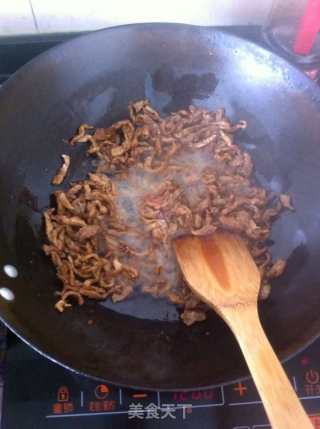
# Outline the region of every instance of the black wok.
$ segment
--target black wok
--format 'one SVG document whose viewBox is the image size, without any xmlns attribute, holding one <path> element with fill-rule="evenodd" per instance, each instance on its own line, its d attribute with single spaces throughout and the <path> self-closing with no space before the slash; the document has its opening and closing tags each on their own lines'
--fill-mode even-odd
<svg viewBox="0 0 320 429">
<path fill-rule="evenodd" d="M 60 153 L 71 153 L 72 163 L 69 180 L 83 178 L 87 170 L 85 147 L 71 148 L 62 141 L 71 136 L 80 123 L 85 122 L 100 126 L 111 123 L 127 115 L 126 107 L 131 100 L 146 98 L 164 114 L 192 104 L 213 108 L 224 106 L 232 120 L 246 119 L 250 125 L 240 138 L 242 146 L 248 150 L 255 160 L 257 179 L 263 186 L 292 194 L 296 211 L 282 216 L 273 227 L 273 255 L 288 258 L 288 271 L 273 286 L 271 298 L 259 307 L 263 324 L 272 343 L 281 358 L 286 358 L 314 339 L 320 331 L 320 90 L 300 72 L 280 58 L 250 43 L 214 29 L 173 24 L 144 24 L 118 27 L 93 33 L 70 41 L 43 54 L 22 68 L 5 84 L 0 93 L 0 119 L 1 141 L 0 166 L 0 286 L 10 288 L 16 297 L 12 302 L 0 297 L 0 318 L 17 334 L 36 349 L 58 363 L 75 371 L 118 384 L 161 389 L 196 388 L 223 383 L 247 374 L 247 369 L 232 334 L 213 311 L 206 321 L 188 328 L 180 322 L 177 309 L 171 303 L 138 294 L 126 302 L 117 304 L 90 302 L 83 306 L 60 314 L 54 310 L 54 292 L 59 286 L 50 262 L 41 251 L 43 233 L 41 212 L 50 204 L 50 195 L 54 190 L 49 182 L 60 163 Z M 16 278 L 8 277 L 2 269 L 7 263 L 15 266 L 19 272 Z M 88 319 L 93 319 L 93 325 L 88 325 Z"/>
</svg>

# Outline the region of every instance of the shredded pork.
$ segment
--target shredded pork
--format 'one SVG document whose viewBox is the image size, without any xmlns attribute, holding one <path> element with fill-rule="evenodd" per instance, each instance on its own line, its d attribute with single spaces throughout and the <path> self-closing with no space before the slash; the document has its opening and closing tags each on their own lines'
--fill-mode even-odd
<svg viewBox="0 0 320 429">
<path fill-rule="evenodd" d="M 213 233 L 217 230 L 225 230 L 239 234 L 245 239 L 260 270 L 262 281 L 261 296 L 264 300 L 270 292 L 269 280 L 281 275 L 285 268 L 285 260 L 273 261 L 267 242 L 270 237 L 272 223 L 284 209 L 293 209 L 289 195 L 276 195 L 258 186 L 253 177 L 253 165 L 250 155 L 241 149 L 234 141 L 234 134 L 247 127 L 244 121 L 234 124 L 226 117 L 223 108 L 213 112 L 192 106 L 162 119 L 146 100 L 133 103 L 129 106 L 130 119 L 120 121 L 107 128 L 95 128 L 87 124 L 81 125 L 77 133 L 70 141 L 71 145 L 88 143 L 88 153 L 99 161 L 85 180 L 70 184 L 68 191 L 55 191 L 56 207 L 48 209 L 44 214 L 47 240 L 43 248 L 46 254 L 51 257 L 63 286 L 56 307 L 61 312 L 75 301 L 81 306 L 86 298 L 104 300 L 110 297 L 115 302 L 127 299 L 137 287 L 157 298 L 166 298 L 182 308 L 181 319 L 188 325 L 206 318 L 207 306 L 199 301 L 185 284 L 178 268 L 172 248 L 172 240 L 182 234 L 204 235 Z M 67 167 L 58 175 L 63 181 Z"/>
<path fill-rule="evenodd" d="M 58 185 L 62 184 L 66 176 L 70 166 L 70 156 L 63 154 L 62 156 L 63 162 L 62 166 L 59 169 L 57 173 L 53 178 L 51 182 L 54 185 Z"/>
</svg>

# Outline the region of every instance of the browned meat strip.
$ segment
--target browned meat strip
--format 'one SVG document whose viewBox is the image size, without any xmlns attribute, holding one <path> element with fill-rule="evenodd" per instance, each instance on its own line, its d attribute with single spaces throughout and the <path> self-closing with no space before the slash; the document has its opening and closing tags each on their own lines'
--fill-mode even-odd
<svg viewBox="0 0 320 429">
<path fill-rule="evenodd" d="M 52 182 L 53 185 L 60 185 L 64 180 L 67 174 L 70 164 L 70 156 L 64 154 L 60 156 L 63 158 L 63 162 L 62 166 L 59 169 L 56 175 L 53 177 Z"/>
<path fill-rule="evenodd" d="M 127 299 L 140 284 L 142 291 L 156 298 L 166 298 L 182 308 L 181 318 L 186 325 L 206 319 L 207 306 L 199 301 L 185 284 L 176 263 L 171 243 L 174 238 L 182 234 L 207 235 L 219 230 L 226 230 L 239 234 L 245 239 L 261 273 L 262 283 L 260 298 L 265 300 L 270 292 L 270 280 L 281 275 L 285 268 L 285 261 L 279 260 L 274 263 L 266 241 L 270 237 L 272 223 L 284 209 L 293 210 L 290 197 L 284 194 L 277 196 L 256 185 L 253 175 L 253 163 L 249 154 L 243 151 L 234 141 L 234 134 L 247 126 L 243 120 L 233 125 L 222 108 L 214 112 L 192 106 L 162 118 L 145 99 L 129 105 L 130 119 L 120 121 L 106 128 L 95 128 L 85 124 L 81 125 L 76 135 L 70 140 L 70 144 L 88 143 L 88 153 L 96 159 L 86 179 L 70 185 L 68 191 L 55 191 L 56 207 L 48 209 L 44 214 L 47 242 L 42 248 L 51 258 L 63 287 L 55 307 L 60 313 L 76 302 L 81 305 L 85 298 L 100 300 L 110 298 L 115 302 Z M 62 155 L 65 162 L 51 183 L 60 184 L 66 175 L 70 160 L 68 156 Z"/>
</svg>

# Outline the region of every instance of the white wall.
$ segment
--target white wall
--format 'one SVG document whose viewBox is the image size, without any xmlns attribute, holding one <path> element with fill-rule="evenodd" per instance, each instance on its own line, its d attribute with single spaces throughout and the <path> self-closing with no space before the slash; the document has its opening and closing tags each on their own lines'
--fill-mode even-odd
<svg viewBox="0 0 320 429">
<path fill-rule="evenodd" d="M 75 31 L 95 29 L 113 25 L 132 22 L 165 21 L 209 25 L 256 24 L 262 24 L 267 21 L 270 11 L 276 0 L 132 0 L 0 0 L 0 34 L 17 34 L 43 32 Z M 282 5 L 294 2 L 302 2 L 306 0 L 277 0 Z"/>
</svg>

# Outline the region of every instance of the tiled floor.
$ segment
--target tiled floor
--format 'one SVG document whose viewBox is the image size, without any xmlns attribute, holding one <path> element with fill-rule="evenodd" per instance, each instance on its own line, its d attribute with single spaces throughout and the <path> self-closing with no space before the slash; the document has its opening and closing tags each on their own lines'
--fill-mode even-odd
<svg viewBox="0 0 320 429">
<path fill-rule="evenodd" d="M 153 22 L 157 21 L 174 22 L 181 22 L 194 24 L 209 25 L 246 24 L 251 23 L 260 24 L 266 21 L 272 5 L 275 0 L 260 0 L 256 2 L 249 0 L 162 0 L 158 1 L 142 0 L 52 0 L 0 0 L 0 34 L 5 35 L 44 32 L 77 31 L 102 28 L 107 26 L 133 22 Z"/>
</svg>

